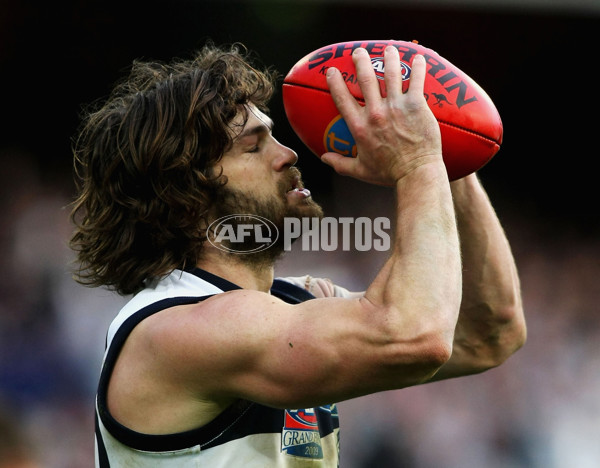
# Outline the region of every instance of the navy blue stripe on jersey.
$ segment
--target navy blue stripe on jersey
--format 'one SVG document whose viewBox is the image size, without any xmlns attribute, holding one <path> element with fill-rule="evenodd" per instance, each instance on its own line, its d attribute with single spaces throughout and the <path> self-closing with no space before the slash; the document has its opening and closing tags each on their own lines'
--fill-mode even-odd
<svg viewBox="0 0 600 468">
<path fill-rule="evenodd" d="M 95 418 L 95 430 L 97 447 L 99 468 L 110 468 L 110 465 L 105 445 L 101 435 L 98 419 L 98 415 L 96 413 Z"/>
<path fill-rule="evenodd" d="M 339 417 L 337 407 L 332 405 L 332 406 L 323 407 L 315 408 L 316 415 L 319 426 L 319 432 L 321 437 L 324 437 L 333 432 L 334 430 L 339 428 Z"/>
<path fill-rule="evenodd" d="M 128 318 L 120 327 L 114 337 L 106 357 L 100 378 L 97 397 L 98 412 L 104 426 L 119 440 L 135 449 L 151 451 L 161 451 L 176 450 L 199 444 L 203 437 L 210 439 L 222 430 L 238 416 L 233 407 L 228 408 L 213 421 L 215 424 L 210 423 L 199 429 L 177 434 L 161 435 L 148 435 L 139 433 L 124 426 L 114 419 L 108 410 L 106 399 L 110 376 L 123 345 L 133 329 L 142 321 L 152 315 L 166 309 L 180 305 L 197 303 L 211 296 L 201 297 L 180 297 L 164 299 L 143 308 Z M 225 422 L 221 425 L 217 424 L 221 419 Z M 232 418 L 226 417 L 233 412 Z"/>
<path fill-rule="evenodd" d="M 306 290 L 298 286 L 283 280 L 275 279 L 270 292 L 277 297 L 291 304 L 297 304 L 316 297 Z"/>
<path fill-rule="evenodd" d="M 242 401 L 237 404 L 247 403 L 246 409 L 242 411 L 238 419 L 232 427 L 227 432 L 214 440 L 200 445 L 202 449 L 207 449 L 233 440 L 242 438 L 253 434 L 274 433 L 281 433 L 284 426 L 285 418 L 285 410 L 269 407 L 253 402 Z M 339 420 L 337 417 L 337 409 L 334 416 L 330 410 L 322 408 L 315 408 L 315 412 L 319 423 L 319 431 L 320 437 L 325 437 L 339 427 Z"/>
<path fill-rule="evenodd" d="M 210 441 L 201 444 L 201 449 L 207 449 L 233 440 L 240 439 L 249 435 L 268 433 L 280 433 L 283 426 L 284 416 L 284 410 L 277 409 L 264 406 L 257 403 L 241 400 L 237 405 L 246 405 L 245 409 L 241 412 L 238 418 L 232 426 L 222 435 Z"/>
<path fill-rule="evenodd" d="M 212 284 L 217 287 L 223 291 L 229 291 L 243 288 L 223 278 L 213 274 L 200 268 L 195 267 L 184 271 L 186 271 Z"/>
</svg>

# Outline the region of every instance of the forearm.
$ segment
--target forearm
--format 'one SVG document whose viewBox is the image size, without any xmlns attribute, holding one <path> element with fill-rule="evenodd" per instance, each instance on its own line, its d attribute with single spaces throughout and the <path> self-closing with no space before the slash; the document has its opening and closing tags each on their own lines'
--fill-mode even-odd
<svg viewBox="0 0 600 468">
<path fill-rule="evenodd" d="M 366 297 L 379 302 L 388 310 L 398 314 L 386 318 L 388 324 L 393 324 L 398 332 L 414 337 L 432 330 L 442 331 L 450 346 L 459 308 L 461 293 L 460 250 L 451 193 L 444 167 L 440 164 L 419 169 L 419 173 L 411 174 L 401 180 L 397 186 L 397 217 L 393 253 L 375 281 L 367 291 Z"/>
<path fill-rule="evenodd" d="M 492 206 L 483 188 L 474 174 L 451 184 L 460 239 L 463 264 L 463 289 L 462 306 L 465 312 L 465 319 L 478 317 L 470 317 L 468 312 L 475 313 L 472 309 L 478 309 L 485 305 L 484 309 L 493 310 L 497 313 L 509 310 L 513 312 L 521 308 L 520 285 L 516 266 L 508 240 Z"/>
<path fill-rule="evenodd" d="M 454 355 L 435 378 L 444 378 L 478 372 L 501 363 L 524 343 L 526 331 L 521 299 L 519 277 L 509 243 L 487 195 L 475 175 L 451 183 L 460 240 L 463 265 L 463 288 L 461 308 L 455 334 Z"/>
</svg>

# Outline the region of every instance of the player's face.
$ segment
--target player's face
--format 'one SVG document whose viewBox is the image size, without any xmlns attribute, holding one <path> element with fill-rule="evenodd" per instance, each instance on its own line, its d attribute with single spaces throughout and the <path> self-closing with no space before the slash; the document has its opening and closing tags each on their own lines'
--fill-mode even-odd
<svg viewBox="0 0 600 468">
<path fill-rule="evenodd" d="M 238 214 L 254 214 L 266 217 L 282 227 L 284 217 L 322 216 L 322 209 L 312 199 L 310 191 L 304 187 L 299 170 L 294 166 L 298 158 L 294 151 L 278 142 L 272 135 L 273 121 L 254 106 L 248 106 L 248 119 L 242 128 L 242 114 L 235 119 L 232 126 L 235 130 L 233 147 L 224 154 L 219 164 L 227 178 L 227 183 L 224 188 L 224 196 L 219 202 L 225 205 L 216 209 L 222 213 L 232 210 Z"/>
</svg>

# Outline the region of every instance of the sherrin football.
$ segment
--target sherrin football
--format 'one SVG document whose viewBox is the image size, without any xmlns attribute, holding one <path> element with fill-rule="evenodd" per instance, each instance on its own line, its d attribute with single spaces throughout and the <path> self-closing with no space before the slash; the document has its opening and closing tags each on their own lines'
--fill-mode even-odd
<svg viewBox="0 0 600 468">
<path fill-rule="evenodd" d="M 359 87 L 352 58 L 352 51 L 360 46 L 368 50 L 376 75 L 380 80 L 381 88 L 385 93 L 383 52 L 387 45 L 394 45 L 400 54 L 404 90 L 408 89 L 412 60 L 417 53 L 423 55 L 427 63 L 427 73 L 424 86 L 424 95 L 440 126 L 444 162 L 451 180 L 456 180 L 480 169 L 497 153 L 502 142 L 503 128 L 499 114 L 492 100 L 478 84 L 458 68 L 432 50 L 413 42 L 389 40 L 343 42 L 326 46 L 310 53 L 296 63 L 284 79 L 283 90 L 283 101 L 286 114 L 293 129 L 310 150 L 318 156 L 330 151 L 351 157 L 356 155 L 356 146 L 353 138 L 332 99 L 326 81 L 326 71 L 331 65 L 339 69 L 351 93 L 360 102 L 364 101 Z"/>
</svg>

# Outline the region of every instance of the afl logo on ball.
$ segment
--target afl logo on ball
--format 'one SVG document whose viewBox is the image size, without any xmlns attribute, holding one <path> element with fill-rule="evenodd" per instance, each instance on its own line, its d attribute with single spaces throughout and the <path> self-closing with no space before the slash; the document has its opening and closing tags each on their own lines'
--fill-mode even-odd
<svg viewBox="0 0 600 468">
<path fill-rule="evenodd" d="M 384 61 L 383 57 L 372 57 L 371 60 L 376 75 L 379 80 L 383 80 L 384 78 L 385 70 Z M 411 73 L 411 69 L 408 65 L 400 61 L 401 67 L 402 80 L 405 81 L 409 79 Z"/>
</svg>

